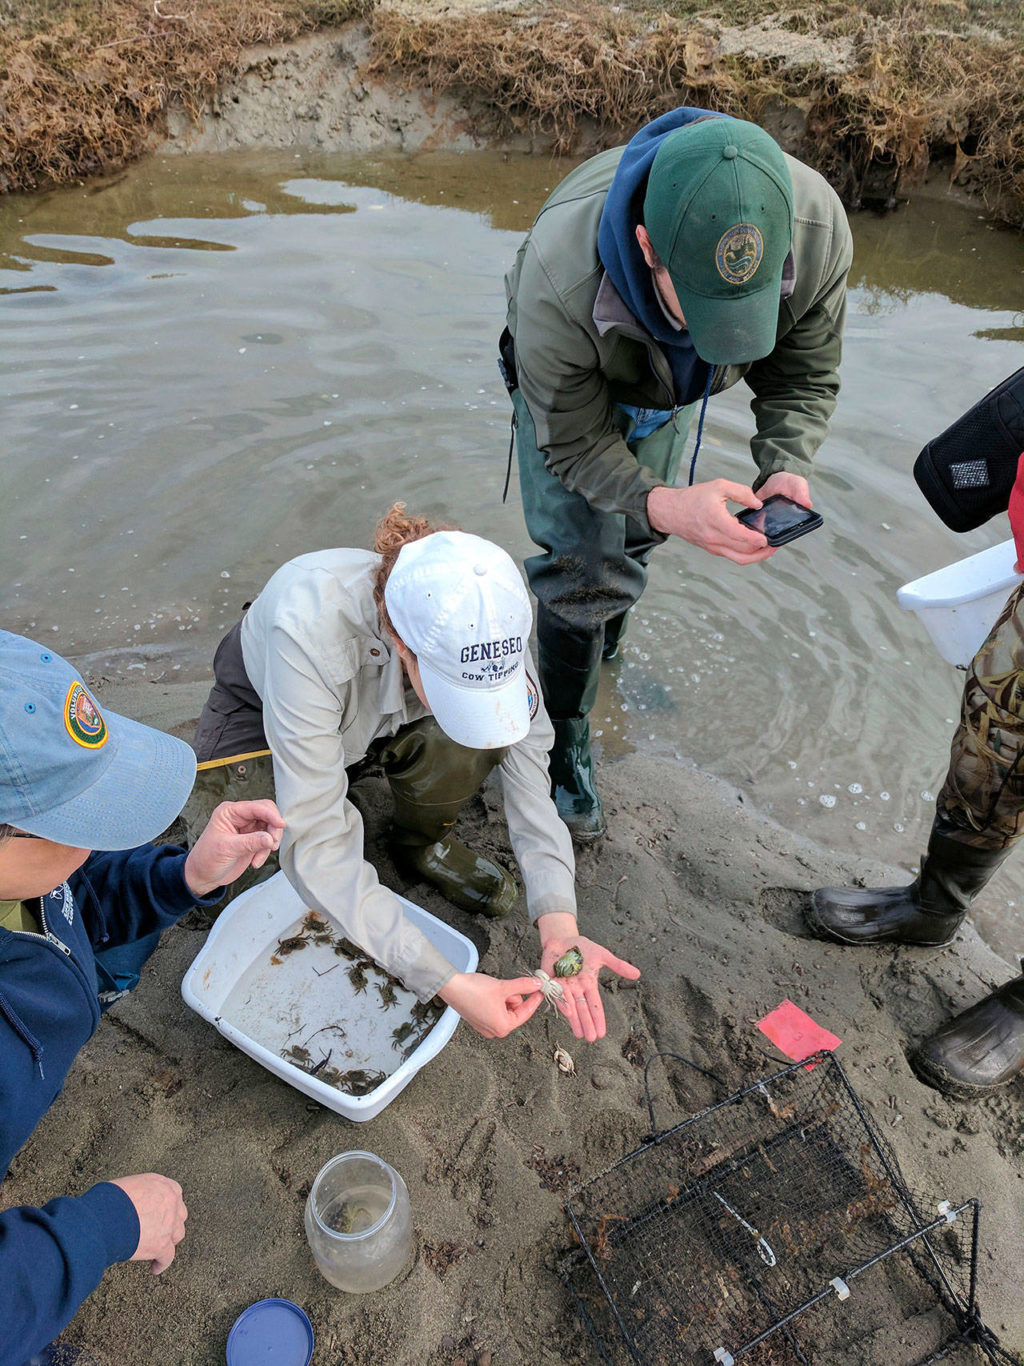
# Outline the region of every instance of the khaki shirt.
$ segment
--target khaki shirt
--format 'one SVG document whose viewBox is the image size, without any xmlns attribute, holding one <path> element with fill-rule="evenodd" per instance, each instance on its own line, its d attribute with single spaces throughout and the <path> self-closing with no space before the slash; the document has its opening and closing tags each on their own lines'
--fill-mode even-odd
<svg viewBox="0 0 1024 1366">
<path fill-rule="evenodd" d="M 407 917 L 396 894 L 381 885 L 373 867 L 364 859 L 364 832 L 360 814 L 348 799 L 347 768 L 366 756 L 371 743 L 430 713 L 407 686 L 400 658 L 381 630 L 371 588 L 380 556 L 363 550 L 335 549 L 303 555 L 280 567 L 249 609 L 242 623 L 241 644 L 246 673 L 263 702 L 263 725 L 273 756 L 276 798 L 286 824 L 280 852 L 281 867 L 307 905 L 330 915 L 353 941 L 425 1001 L 444 986 L 456 970 Z M 550 796 L 547 759 L 554 731 L 541 700 L 528 736 L 508 750 L 499 770 L 510 837 L 524 880 L 531 919 L 553 911 L 576 912 L 573 853 L 568 830 L 558 817 Z"/>
</svg>

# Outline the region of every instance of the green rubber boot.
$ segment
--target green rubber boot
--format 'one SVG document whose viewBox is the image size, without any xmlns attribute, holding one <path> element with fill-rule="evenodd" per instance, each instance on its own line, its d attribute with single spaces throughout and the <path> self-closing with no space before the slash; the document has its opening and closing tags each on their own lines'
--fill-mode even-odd
<svg viewBox="0 0 1024 1366">
<path fill-rule="evenodd" d="M 559 815 L 568 828 L 573 840 L 578 843 L 591 843 L 601 838 L 608 830 L 602 804 L 594 782 L 588 717 L 553 721 L 555 737 L 549 760 L 552 795 Z"/>
<path fill-rule="evenodd" d="M 581 844 L 593 843 L 606 833 L 607 827 L 602 805 L 595 783 L 590 744 L 589 713 L 594 705 L 600 673 L 601 639 L 599 635 L 581 642 L 559 637 L 556 629 L 544 630 L 548 619 L 541 613 L 538 628 L 539 636 L 537 662 L 540 684 L 555 733 L 549 760 L 551 793 L 559 815 L 568 828 L 574 841 Z"/>
<path fill-rule="evenodd" d="M 499 919 L 511 910 L 517 895 L 515 880 L 507 870 L 469 849 L 451 835 L 461 808 L 478 790 L 492 769 L 504 758 L 505 749 L 483 751 L 464 748 L 447 737 L 431 716 L 406 727 L 381 748 L 380 757 L 393 797 L 393 822 L 388 849 L 400 873 L 414 881 L 425 881 L 437 888 L 446 899 L 465 911 Z"/>
</svg>

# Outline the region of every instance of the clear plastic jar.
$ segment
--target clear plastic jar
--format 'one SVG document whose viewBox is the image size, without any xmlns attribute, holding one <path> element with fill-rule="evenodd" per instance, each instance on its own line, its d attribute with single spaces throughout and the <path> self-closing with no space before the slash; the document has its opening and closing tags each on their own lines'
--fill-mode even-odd
<svg viewBox="0 0 1024 1366">
<path fill-rule="evenodd" d="M 402 1177 L 386 1162 L 369 1152 L 356 1150 L 337 1155 L 320 1170 L 314 1182 L 305 1206 L 305 1229 L 311 1250 L 321 1274 L 337 1288 L 352 1293 L 364 1293 L 384 1287 L 411 1263 L 413 1252 L 412 1221 L 408 1191 Z"/>
</svg>

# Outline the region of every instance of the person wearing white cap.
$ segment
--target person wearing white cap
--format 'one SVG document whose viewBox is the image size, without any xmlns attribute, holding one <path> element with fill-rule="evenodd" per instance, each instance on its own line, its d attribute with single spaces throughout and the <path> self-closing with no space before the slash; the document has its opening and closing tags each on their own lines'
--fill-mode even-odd
<svg viewBox="0 0 1024 1366">
<path fill-rule="evenodd" d="M 145 843 L 169 826 L 189 795 L 195 772 L 194 754 L 184 742 L 101 709 L 72 666 L 41 644 L 0 630 L 0 1178 L 59 1093 L 76 1054 L 96 1029 L 104 1005 L 122 992 L 111 990 L 133 962 L 134 977 L 162 931 L 196 905 L 212 906 L 222 898 L 224 885 L 245 868 L 262 863 L 280 842 L 282 820 L 272 801 L 222 804 L 191 851 Z M 0 1284 L 4 1289 L 4 1327 L 0 1335 L 0 1366 L 53 1360 L 47 1349 L 109 1267 L 120 1260 L 148 1261 L 155 1275 L 171 1264 L 188 1215 L 179 1184 L 164 1176 L 148 1172 L 99 1182 L 80 1196 L 55 1198 L 41 1208 L 17 1207 L 0 1211 Z"/>
<path fill-rule="evenodd" d="M 530 1017 L 542 1000 L 532 976 L 501 981 L 480 973 L 459 973 L 403 913 L 401 902 L 365 859 L 362 817 L 348 795 L 352 773 L 368 760 L 382 764 L 395 803 L 389 849 L 400 872 L 412 881 L 428 881 L 461 908 L 494 916 L 506 914 L 516 898 L 515 882 L 505 869 L 462 846 L 451 834 L 459 811 L 495 768 L 499 774 L 511 841 L 523 876 L 528 910 L 539 931 L 543 971 L 578 944 L 584 969 L 566 982 L 564 1012 L 577 1037 L 593 1041 L 606 1032 L 597 975 L 603 966 L 632 979 L 638 971 L 577 931 L 572 843 L 550 797 L 546 760 L 552 733 L 526 648 L 533 617 L 522 577 L 505 550 L 463 531 L 436 528 L 396 504 L 376 528 L 375 550 L 330 549 L 299 556 L 280 568 L 217 649 L 214 686 L 193 740 L 200 760 L 194 811 L 201 811 L 201 793 L 229 790 L 273 790 L 287 824 L 280 854 L 281 867 L 306 904 L 332 916 L 348 937 L 425 1002 L 437 994 L 486 1037 L 504 1037 Z"/>
</svg>

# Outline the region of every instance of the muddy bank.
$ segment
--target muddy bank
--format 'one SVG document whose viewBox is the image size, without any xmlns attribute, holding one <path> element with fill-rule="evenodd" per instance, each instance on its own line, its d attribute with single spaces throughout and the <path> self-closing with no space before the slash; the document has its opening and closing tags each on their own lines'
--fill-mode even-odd
<svg viewBox="0 0 1024 1366">
<path fill-rule="evenodd" d="M 467 151 L 485 147 L 490 141 L 483 108 L 458 93 L 439 93 L 371 72 L 378 58 L 371 26 L 360 21 L 331 33 L 308 34 L 288 42 L 247 49 L 239 58 L 237 70 L 206 103 L 197 118 L 177 102 L 166 113 L 167 140 L 160 151 L 207 153 L 260 148 L 355 152 L 388 149 L 409 152 L 440 150 Z M 529 149 L 527 138 L 508 138 L 507 144 Z"/>
<path fill-rule="evenodd" d="M 172 112 L 167 124 L 173 146 L 204 151 L 256 146 L 418 150 L 496 145 L 535 152 L 584 153 L 625 140 L 642 123 L 683 102 L 721 110 L 763 123 L 787 150 L 820 169 L 850 206 L 889 206 L 918 187 L 932 162 L 946 163 L 951 182 L 982 197 L 995 216 L 1018 223 L 1024 211 L 1024 163 L 1020 158 L 1018 90 L 1024 75 L 1020 46 L 987 29 L 960 36 L 845 16 L 831 24 L 802 25 L 794 16 L 770 16 L 739 27 L 709 15 L 680 18 L 595 5 L 569 14 L 557 7 L 464 4 L 437 8 L 399 3 L 378 6 L 368 22 L 243 54 L 238 75 L 224 84 L 197 121 Z"/>
<path fill-rule="evenodd" d="M 136 1265 L 113 1269 L 66 1337 L 87 1347 L 102 1366 L 145 1361 L 217 1366 L 235 1315 L 257 1298 L 282 1294 L 304 1305 L 317 1333 L 317 1362 L 427 1366 L 587 1363 L 597 1358 L 554 1271 L 573 1241 L 562 1205 L 568 1191 L 635 1147 L 650 1127 L 642 1095 L 643 1066 L 659 1050 L 673 1051 L 718 1075 L 721 1088 L 688 1071 L 652 1071 L 657 1119 L 664 1125 L 775 1069 L 752 1022 L 788 996 L 843 1039 L 839 1054 L 915 1188 L 928 1203 L 977 1195 L 983 1201 L 980 1288 L 983 1315 L 1011 1350 L 1024 1349 L 1018 1242 L 1024 1214 L 1022 1085 L 975 1106 L 953 1103 L 918 1083 L 904 1052 L 943 1018 L 1010 974 L 969 927 L 944 951 L 843 949 L 807 939 L 800 910 L 808 889 L 832 881 L 900 877 L 899 871 L 865 861 L 846 861 L 759 816 L 740 791 L 683 765 L 633 755 L 601 770 L 612 834 L 579 863 L 581 923 L 642 968 L 640 984 L 607 991 L 608 1036 L 589 1048 L 550 1015 L 540 1015 L 506 1041 L 487 1042 L 462 1025 L 449 1045 L 377 1119 L 357 1127 L 318 1107 L 243 1056 L 183 1006 L 178 984 L 203 941 L 203 928 L 187 921 L 166 936 L 137 993 L 112 1010 L 70 1074 L 63 1093 L 15 1164 L 4 1191 L 7 1201 L 38 1201 L 122 1172 L 153 1169 L 179 1177 L 191 1211 L 187 1237 L 171 1270 L 156 1281 Z M 301 1220 L 305 1193 L 319 1166 L 336 1152 L 356 1146 L 378 1152 L 404 1174 L 413 1204 L 417 1255 L 409 1275 L 386 1290 L 361 1298 L 335 1292 L 318 1276 L 305 1246 Z M 381 846 L 388 802 L 382 782 L 370 780 L 359 787 L 374 859 L 384 879 L 474 938 L 486 971 L 512 976 L 536 961 L 521 904 L 504 923 L 482 923 L 453 911 L 423 886 L 405 887 Z M 105 691 L 107 702 L 181 731 L 195 709 L 195 689 L 142 682 Z M 467 840 L 506 861 L 511 856 L 495 793 L 487 790 L 462 821 Z M 556 1043 L 570 1049 L 578 1075 L 562 1075 L 552 1059 Z M 903 1328 L 904 1344 L 923 1342 L 924 1321 Z M 919 1359 L 852 1352 L 843 1361 Z"/>
<path fill-rule="evenodd" d="M 1017 18 L 977 0 L 963 4 L 805 6 L 780 14 L 753 0 L 744 9 L 628 6 L 465 0 L 440 7 L 411 0 L 269 0 L 244 10 L 220 0 L 194 0 L 171 11 L 127 0 L 95 10 L 37 2 L 0 28 L 0 188 L 24 189 L 110 171 L 168 137 L 184 150 L 261 145 L 345 149 L 506 146 L 565 152 L 612 144 L 661 111 L 682 103 L 704 105 L 765 123 L 788 149 L 821 169 L 849 204 L 890 202 L 911 192 L 931 161 L 948 159 L 956 182 L 980 194 L 994 214 L 1017 224 L 1024 213 L 1024 113 L 1019 100 L 1024 64 Z"/>
</svg>

